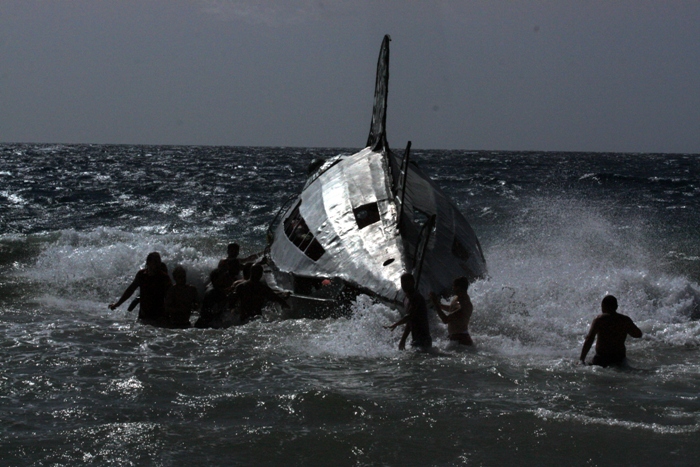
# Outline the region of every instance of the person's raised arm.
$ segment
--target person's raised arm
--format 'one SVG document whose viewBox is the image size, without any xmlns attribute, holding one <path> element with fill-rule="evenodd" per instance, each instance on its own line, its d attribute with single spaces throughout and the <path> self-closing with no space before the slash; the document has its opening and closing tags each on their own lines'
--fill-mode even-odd
<svg viewBox="0 0 700 467">
<path fill-rule="evenodd" d="M 634 323 L 629 317 L 628 319 L 628 323 L 627 328 L 626 330 L 629 335 L 634 338 L 641 338 L 642 336 L 642 332 Z"/>
<path fill-rule="evenodd" d="M 433 306 L 442 322 L 446 324 L 448 323 L 448 317 L 443 310 L 443 306 L 440 301 L 438 296 L 434 292 L 430 292 L 429 296 L 432 302 Z"/>
<path fill-rule="evenodd" d="M 584 342 L 580 357 L 580 361 L 585 364 L 585 359 L 587 355 L 591 348 L 596 336 L 597 332 L 597 318 L 591 325 L 589 332 L 584 341 Z"/>
<path fill-rule="evenodd" d="M 131 296 L 136 290 L 140 285 L 140 271 L 136 276 L 132 282 L 124 292 L 121 297 L 118 301 L 109 305 L 110 310 L 114 310 L 131 297 Z"/>
</svg>

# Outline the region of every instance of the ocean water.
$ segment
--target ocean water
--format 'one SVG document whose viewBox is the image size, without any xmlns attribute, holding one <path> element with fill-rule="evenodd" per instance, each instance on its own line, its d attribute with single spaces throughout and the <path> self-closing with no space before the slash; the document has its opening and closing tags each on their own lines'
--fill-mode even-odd
<svg viewBox="0 0 700 467">
<path fill-rule="evenodd" d="M 433 319 L 434 352 L 397 351 L 399 333 L 382 328 L 400 317 L 400 312 L 359 296 L 350 318 L 319 320 L 280 320 L 271 308 L 265 320 L 225 330 L 161 329 L 138 324 L 134 313 L 106 308 L 128 285 L 150 251 L 159 251 L 168 265 L 183 264 L 200 292 L 230 240 L 241 243 L 243 256 L 263 249 L 267 226 L 282 203 L 301 189 L 309 161 L 353 150 L 329 149 L 3 144 L 0 155 L 0 465 L 16 465 L 698 465 L 700 446 L 700 155 L 413 151 L 414 160 L 444 188 L 471 222 L 483 246 L 490 276 L 469 289 L 475 309 L 471 327 L 476 348 L 460 349 L 448 343 L 443 325 Z M 630 315 L 644 332 L 643 339 L 628 340 L 629 369 L 606 369 L 576 364 L 583 338 L 606 293 L 617 295 L 621 312 Z"/>
</svg>

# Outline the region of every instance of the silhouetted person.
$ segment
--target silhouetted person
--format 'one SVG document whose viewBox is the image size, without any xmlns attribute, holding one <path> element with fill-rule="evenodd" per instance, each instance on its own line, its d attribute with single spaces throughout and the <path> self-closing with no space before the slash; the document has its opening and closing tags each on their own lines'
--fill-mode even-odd
<svg viewBox="0 0 700 467">
<path fill-rule="evenodd" d="M 633 323 L 632 319 L 627 316 L 617 313 L 618 304 L 615 296 L 609 295 L 604 297 L 601 304 L 602 314 L 598 315 L 593 321 L 584 342 L 580 357 L 581 363 L 585 363 L 585 359 L 594 341 L 596 341 L 596 354 L 590 364 L 606 367 L 610 365 L 619 365 L 625 362 L 626 356 L 625 342 L 627 335 L 637 338 L 642 337 L 642 331 Z"/>
<path fill-rule="evenodd" d="M 195 323 L 195 327 L 200 328 L 220 328 L 225 326 L 224 322 L 227 321 L 229 312 L 228 299 L 226 291 L 226 282 L 228 275 L 226 271 L 218 268 L 210 273 L 211 288 L 205 292 L 199 318 Z"/>
<path fill-rule="evenodd" d="M 242 263 L 238 257 L 240 252 L 240 247 L 238 243 L 230 243 L 227 248 L 227 257 L 225 258 L 228 272 L 232 280 L 235 281 L 239 279 L 240 274 L 242 267 Z"/>
<path fill-rule="evenodd" d="M 231 306 L 238 302 L 239 306 L 239 311 L 241 324 L 244 324 L 254 317 L 262 315 L 262 309 L 267 301 L 273 301 L 279 303 L 285 308 L 289 308 L 289 306 L 284 298 L 271 289 L 265 282 L 261 281 L 263 274 L 263 267 L 259 264 L 254 264 L 251 268 L 251 275 L 249 279 L 237 285 L 231 298 Z"/>
<path fill-rule="evenodd" d="M 185 328 L 190 327 L 190 319 L 192 311 L 197 309 L 199 302 L 197 289 L 191 285 L 187 285 L 187 273 L 184 267 L 177 265 L 173 271 L 173 277 L 175 281 L 175 285 L 170 288 L 166 294 L 165 299 L 165 308 L 169 323 L 172 327 Z"/>
<path fill-rule="evenodd" d="M 239 243 L 230 243 L 227 248 L 227 256 L 225 259 L 228 272 L 233 281 L 236 281 L 240 279 L 240 274 L 245 264 L 253 263 L 260 256 L 257 254 L 252 254 L 244 258 L 239 258 L 240 248 Z"/>
<path fill-rule="evenodd" d="M 140 298 L 138 295 L 129 305 L 127 311 L 132 312 L 140 302 Z M 162 262 L 160 263 L 161 269 L 165 274 L 168 274 L 168 269 L 166 264 Z"/>
<path fill-rule="evenodd" d="M 222 275 L 221 279 L 224 285 L 224 288 L 230 288 L 235 280 L 231 275 L 229 271 L 227 259 L 221 259 L 218 264 L 216 269 L 218 269 Z"/>
<path fill-rule="evenodd" d="M 146 324 L 166 324 L 164 300 L 166 293 L 172 284 L 167 274 L 164 270 L 159 253 L 153 252 L 147 256 L 145 268 L 138 271 L 133 281 L 125 291 L 118 301 L 109 305 L 110 309 L 114 310 L 129 298 L 135 292 L 137 288 L 140 290 L 139 313 L 139 319 Z"/>
<path fill-rule="evenodd" d="M 441 304 L 439 299 L 434 293 L 430 292 L 430 297 L 437 313 L 442 322 L 447 324 L 449 339 L 458 342 L 463 345 L 473 345 L 473 342 L 469 334 L 468 329 L 469 322 L 473 311 L 473 306 L 467 292 L 469 284 L 467 277 L 458 277 L 453 282 L 452 288 L 455 295 L 449 306 Z M 449 315 L 445 314 L 444 310 L 450 311 Z"/>
<path fill-rule="evenodd" d="M 406 314 L 402 319 L 386 328 L 392 330 L 401 325 L 406 325 L 399 344 L 399 350 L 404 350 L 406 341 L 410 332 L 412 336 L 411 346 L 426 349 L 432 347 L 432 340 L 430 334 L 427 307 L 424 299 L 417 290 L 414 277 L 411 273 L 406 273 L 401 276 L 401 287 L 405 294 L 404 303 L 404 307 Z"/>
</svg>

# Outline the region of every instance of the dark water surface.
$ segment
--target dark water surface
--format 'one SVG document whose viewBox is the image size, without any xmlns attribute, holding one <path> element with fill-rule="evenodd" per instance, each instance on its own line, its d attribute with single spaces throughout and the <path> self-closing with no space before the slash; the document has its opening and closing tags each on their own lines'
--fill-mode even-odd
<svg viewBox="0 0 700 467">
<path fill-rule="evenodd" d="M 168 265 L 183 264 L 200 290 L 230 241 L 240 241 L 244 255 L 263 249 L 266 230 L 279 205 L 301 188 L 308 162 L 352 150 L 326 149 L 67 145 L 0 145 L 0 378 L 0 464 L 5 465 L 514 465 L 697 465 L 700 452 L 700 155 L 684 155 L 416 151 L 413 158 L 453 197 L 481 239 L 491 278 L 472 285 L 474 349 L 457 349 L 448 342 L 442 324 L 433 321 L 434 353 L 420 354 L 396 350 L 399 334 L 382 328 L 399 317 L 399 312 L 359 297 L 351 318 L 320 320 L 279 320 L 271 309 L 266 320 L 227 330 L 167 330 L 138 325 L 132 312 L 108 310 L 152 250 L 160 251 Z M 618 296 L 621 312 L 630 315 L 644 332 L 644 338 L 627 342 L 631 369 L 606 369 L 576 365 L 582 339 L 606 292 Z"/>
</svg>

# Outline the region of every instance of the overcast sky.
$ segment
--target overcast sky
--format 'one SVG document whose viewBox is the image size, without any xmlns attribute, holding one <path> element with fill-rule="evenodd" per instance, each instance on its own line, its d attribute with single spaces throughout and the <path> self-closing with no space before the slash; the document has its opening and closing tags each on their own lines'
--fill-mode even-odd
<svg viewBox="0 0 700 467">
<path fill-rule="evenodd" d="M 390 146 L 401 149 L 410 138 L 415 148 L 436 149 L 661 152 L 700 152 L 700 2 L 667 0 L 439 1 L 234 0 L 68 1 L 0 0 L 0 142 L 175 144 L 254 146 L 359 147 L 365 144 L 370 124 L 376 62 L 383 34 L 392 36 L 387 130 Z"/>
</svg>

